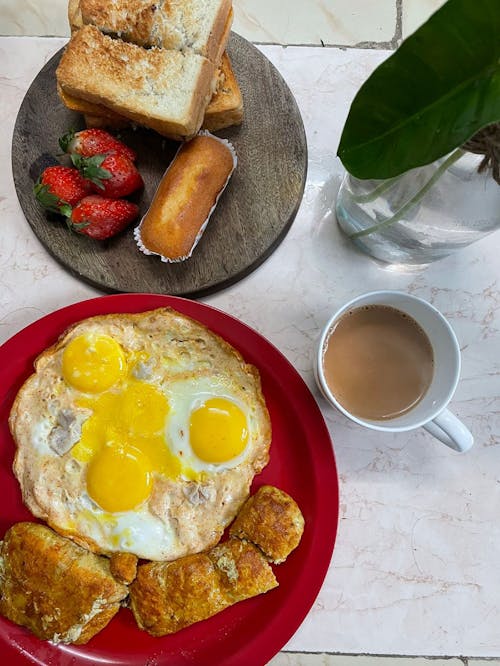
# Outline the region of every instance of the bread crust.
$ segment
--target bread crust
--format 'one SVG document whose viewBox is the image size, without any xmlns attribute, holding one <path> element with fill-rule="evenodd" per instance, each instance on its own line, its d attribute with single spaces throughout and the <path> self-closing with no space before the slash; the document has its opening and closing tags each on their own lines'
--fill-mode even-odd
<svg viewBox="0 0 500 666">
<path fill-rule="evenodd" d="M 69 0 L 68 5 L 68 20 L 70 28 L 71 33 L 79 29 L 83 25 L 83 21 L 80 6 L 80 0 Z"/>
<path fill-rule="evenodd" d="M 165 261 L 180 261 L 190 256 L 235 166 L 235 157 L 228 143 L 210 135 L 199 135 L 181 147 L 162 179 L 149 209 L 135 233 L 136 239 L 141 250 L 145 252 L 159 254 Z"/>
<path fill-rule="evenodd" d="M 113 39 L 104 35 L 96 27 L 87 25 L 73 34 L 64 52 L 56 72 L 57 81 L 64 93 L 104 106 L 134 122 L 154 129 L 162 135 L 180 140 L 194 136 L 201 127 L 206 108 L 215 88 L 215 67 L 209 60 L 195 54 L 153 48 L 146 50 L 136 45 Z"/>
<path fill-rule="evenodd" d="M 115 580 L 111 574 L 108 559 L 93 554 L 60 536 L 44 525 L 22 521 L 8 529 L 0 548 L 0 613 L 12 621 L 28 628 L 38 637 L 56 642 L 84 644 L 106 625 L 119 610 L 121 601 L 127 596 L 128 588 Z"/>
<path fill-rule="evenodd" d="M 232 126 L 240 125 L 243 120 L 243 99 L 228 53 L 224 52 L 220 63 L 218 84 L 215 92 L 206 110 L 203 123 L 202 128 L 212 132 Z"/>
</svg>

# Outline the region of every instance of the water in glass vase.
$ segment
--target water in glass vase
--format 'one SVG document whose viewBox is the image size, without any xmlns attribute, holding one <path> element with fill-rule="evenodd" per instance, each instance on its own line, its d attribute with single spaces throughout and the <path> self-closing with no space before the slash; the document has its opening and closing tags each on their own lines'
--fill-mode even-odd
<svg viewBox="0 0 500 666">
<path fill-rule="evenodd" d="M 364 252 L 384 262 L 392 264 L 427 264 L 471 243 L 500 228 L 500 186 L 493 178 L 490 170 L 478 173 L 483 156 L 458 149 L 431 164 L 411 170 L 395 178 L 384 180 L 360 180 L 346 173 L 338 195 L 336 205 L 337 220 L 344 233 Z"/>
</svg>

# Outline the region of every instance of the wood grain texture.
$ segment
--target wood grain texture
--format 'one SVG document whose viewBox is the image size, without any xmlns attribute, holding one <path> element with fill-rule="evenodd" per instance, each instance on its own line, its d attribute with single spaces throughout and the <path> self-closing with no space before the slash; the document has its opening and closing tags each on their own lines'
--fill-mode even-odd
<svg viewBox="0 0 500 666">
<path fill-rule="evenodd" d="M 49 252 L 75 276 L 106 292 L 144 292 L 193 297 L 215 292 L 246 276 L 266 259 L 286 235 L 301 202 L 307 173 L 307 145 L 302 119 L 293 95 L 277 70 L 255 47 L 233 32 L 227 49 L 243 94 L 245 114 L 242 126 L 216 132 L 234 144 L 238 157 L 238 165 L 212 216 L 203 236 L 189 259 L 179 264 L 164 264 L 157 257 L 143 255 L 134 244 L 133 226 L 109 241 L 99 242 L 69 231 L 60 217 L 45 213 L 33 196 L 33 184 L 42 171 L 60 152 L 57 139 L 71 128 L 84 128 L 83 117 L 65 108 L 57 96 L 55 73 L 62 51 L 58 52 L 41 70 L 30 87 L 19 110 L 13 135 L 12 164 L 15 186 L 22 209 L 33 231 Z M 139 204 L 141 218 L 146 211 L 163 174 L 180 144 L 165 139 L 153 131 L 141 128 L 121 131 L 122 139 L 138 152 L 137 165 L 145 181 L 145 189 L 133 199 Z M 66 163 L 66 157 L 59 157 L 60 162 Z"/>
</svg>

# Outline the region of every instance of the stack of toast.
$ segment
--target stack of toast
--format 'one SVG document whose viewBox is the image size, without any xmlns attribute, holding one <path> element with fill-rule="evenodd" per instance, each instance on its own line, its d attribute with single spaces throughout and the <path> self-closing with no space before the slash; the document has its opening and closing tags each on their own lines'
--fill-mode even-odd
<svg viewBox="0 0 500 666">
<path fill-rule="evenodd" d="M 230 34 L 233 15 L 231 0 L 169 0 L 153 2 L 149 0 L 70 0 L 68 14 L 72 34 L 56 73 L 59 96 L 67 107 L 84 115 L 87 126 L 117 128 L 132 124 L 149 127 L 166 137 L 178 140 L 189 140 L 202 128 L 213 131 L 241 123 L 243 116 L 242 95 L 225 48 Z"/>
</svg>

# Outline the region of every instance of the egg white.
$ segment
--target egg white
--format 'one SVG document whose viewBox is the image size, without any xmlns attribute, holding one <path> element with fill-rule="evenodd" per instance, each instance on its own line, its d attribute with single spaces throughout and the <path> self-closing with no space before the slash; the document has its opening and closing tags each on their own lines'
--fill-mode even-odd
<svg viewBox="0 0 500 666">
<path fill-rule="evenodd" d="M 257 371 L 223 340 L 198 323 L 170 309 L 161 309 L 144 313 L 108 315 L 84 320 L 71 329 L 37 359 L 35 371 L 18 393 L 8 421 L 17 446 L 14 470 L 22 489 L 24 501 L 34 515 L 46 521 L 57 530 L 96 551 L 108 554 L 119 551 L 130 552 L 147 559 L 169 560 L 202 550 L 216 543 L 247 497 L 253 477 L 267 464 L 271 435 L 269 418 L 261 390 Z M 68 451 L 55 451 L 50 445 L 50 435 L 57 426 L 61 410 L 72 410 L 77 417 L 79 428 L 90 415 L 89 400 L 81 408 L 83 393 L 67 384 L 62 377 L 62 357 L 65 347 L 76 335 L 105 334 L 117 340 L 125 351 L 130 378 L 151 384 L 165 395 L 169 405 L 164 430 L 165 446 L 181 459 L 184 469 L 179 478 L 168 478 L 153 471 L 152 494 L 134 510 L 112 513 L 104 511 L 88 495 L 86 484 L 87 463 L 79 461 Z M 189 423 L 192 412 L 210 398 L 223 398 L 236 404 L 245 415 L 248 432 L 247 444 L 241 454 L 226 462 L 209 463 L 198 458 L 189 444 Z"/>
<path fill-rule="evenodd" d="M 243 463 L 247 458 L 256 434 L 256 425 L 252 417 L 251 408 L 238 394 L 238 388 L 220 378 L 211 376 L 209 377 L 194 377 L 184 380 L 173 382 L 166 387 L 165 392 L 170 406 L 166 429 L 166 441 L 185 466 L 198 473 L 216 474 L 223 470 L 234 469 Z M 218 463 L 210 463 L 199 458 L 192 449 L 189 439 L 189 425 L 192 412 L 200 407 L 208 400 L 213 398 L 224 398 L 239 407 L 244 414 L 247 422 L 248 436 L 247 444 L 241 454 L 229 460 Z"/>
</svg>

